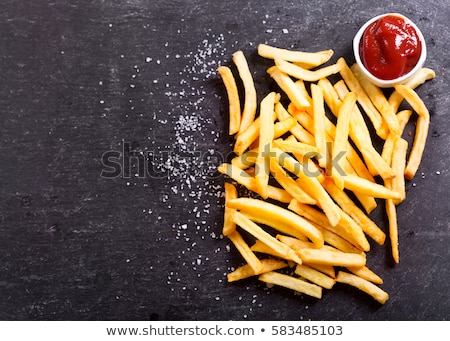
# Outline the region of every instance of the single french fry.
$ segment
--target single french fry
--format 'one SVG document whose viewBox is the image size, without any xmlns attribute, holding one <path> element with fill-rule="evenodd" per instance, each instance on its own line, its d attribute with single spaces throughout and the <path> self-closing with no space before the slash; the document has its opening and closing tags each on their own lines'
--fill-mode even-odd
<svg viewBox="0 0 450 341">
<path fill-rule="evenodd" d="M 344 58 L 338 58 L 337 64 L 341 65 L 340 73 L 346 84 L 351 92 L 355 92 L 357 94 L 359 103 L 362 107 L 372 123 L 378 136 L 386 140 L 388 132 L 387 127 L 388 126 L 384 126 L 381 114 L 379 112 L 372 103 L 366 92 L 357 79 L 350 68 L 348 66 Z"/>
<path fill-rule="evenodd" d="M 377 301 L 382 304 L 383 304 L 388 300 L 389 296 L 386 292 L 374 284 L 362 278 L 352 274 L 345 272 L 341 271 L 337 274 L 336 281 L 338 282 L 350 285 L 355 287 L 359 289 L 373 297 Z"/>
<path fill-rule="evenodd" d="M 308 266 L 300 264 L 296 266 L 295 273 L 296 274 L 315 284 L 327 289 L 331 289 L 334 285 L 336 281 L 332 278 Z"/>
<path fill-rule="evenodd" d="M 279 254 L 285 257 L 289 254 L 289 248 L 285 245 L 280 242 L 244 215 L 239 212 L 233 212 L 233 220 L 235 224 L 239 226 L 246 231 L 262 242 L 267 245 Z"/>
<path fill-rule="evenodd" d="M 296 120 L 292 117 L 289 117 L 284 120 L 280 120 L 280 121 L 275 123 L 274 128 L 274 139 L 278 138 L 291 130 L 297 124 Z"/>
<path fill-rule="evenodd" d="M 252 252 L 257 252 L 262 253 L 276 257 L 281 258 L 288 261 L 293 262 L 296 264 L 302 264 L 302 261 L 297 254 L 293 250 L 289 250 L 288 254 L 287 255 L 283 254 L 280 254 L 267 245 L 262 242 L 263 241 L 257 240 L 251 247 Z"/>
<path fill-rule="evenodd" d="M 429 128 L 430 120 L 429 112 L 424 103 L 414 90 L 403 85 L 396 85 L 395 90 L 402 95 L 405 100 L 410 104 L 413 109 L 418 115 L 418 117 L 414 139 L 412 147 L 406 167 L 405 172 L 405 177 L 410 180 L 414 177 L 420 165 L 425 146 Z"/>
<path fill-rule="evenodd" d="M 223 235 L 226 236 L 236 230 L 236 225 L 233 220 L 233 215 L 235 211 L 236 210 L 226 207 L 225 206 L 224 213 L 224 222 L 222 232 Z M 225 201 L 237 198 L 238 196 L 237 190 L 235 186 L 229 182 L 225 182 L 224 185 Z"/>
<path fill-rule="evenodd" d="M 290 224 L 278 221 L 273 221 L 269 215 L 265 216 L 260 215 L 251 211 L 243 209 L 245 210 L 240 210 L 241 213 L 254 222 L 268 226 L 269 226 L 278 231 L 287 235 L 292 236 L 300 240 L 309 240 L 302 232 L 292 228 Z"/>
<path fill-rule="evenodd" d="M 374 84 L 363 74 L 361 69 L 357 64 L 353 64 L 351 69 L 365 91 L 374 105 L 380 113 L 383 119 L 387 124 L 389 128 L 389 132 L 396 135 L 399 135 L 400 131 L 398 120 L 396 116 L 394 111 L 383 93 L 381 89 Z"/>
<path fill-rule="evenodd" d="M 267 199 L 268 195 L 267 190 L 269 179 L 270 170 L 269 161 L 269 154 L 274 136 L 274 126 L 273 122 L 275 99 L 275 93 L 271 92 L 261 101 L 260 108 L 260 122 L 259 145 L 259 153 L 256 160 L 255 171 L 256 190 L 258 194 L 260 194 L 262 198 Z"/>
<path fill-rule="evenodd" d="M 371 282 L 377 284 L 383 284 L 383 281 L 381 277 L 380 277 L 371 270 L 366 266 L 362 266 L 364 267 L 347 267 L 347 269 L 355 275 Z"/>
<path fill-rule="evenodd" d="M 334 266 L 322 264 L 308 264 L 309 267 L 314 269 L 334 279 L 336 278 L 336 275 Z"/>
<path fill-rule="evenodd" d="M 285 235 L 278 234 L 277 233 L 276 238 L 278 240 L 289 247 L 294 250 L 298 250 L 304 248 L 315 248 L 315 245 L 311 242 L 307 240 L 304 240 L 289 236 Z M 325 246 L 326 245 L 322 246 L 325 247 Z"/>
<path fill-rule="evenodd" d="M 293 80 L 286 74 L 281 72 L 275 65 L 267 70 L 269 74 L 283 91 L 284 91 L 289 98 L 296 106 L 300 108 L 308 107 L 311 105 L 308 101 L 301 93 L 297 88 Z"/>
<path fill-rule="evenodd" d="M 362 114 L 358 106 L 353 107 L 352 119 L 350 125 L 349 133 L 350 137 L 358 148 L 359 149 L 366 147 L 372 146 L 372 141 L 369 130 L 366 124 Z M 331 92 L 333 88 L 337 94 L 333 96 L 338 96 L 338 100 L 342 100 L 349 92 L 344 80 L 339 81 L 332 86 L 328 79 L 323 80 L 319 81 L 319 85 L 325 87 L 325 84 L 330 83 L 326 86 L 330 88 L 328 91 Z M 337 114 L 334 115 L 337 117 Z"/>
<path fill-rule="evenodd" d="M 293 141 L 277 139 L 273 141 L 273 146 L 285 152 L 292 153 L 299 155 L 306 156 L 312 158 L 318 155 L 320 151 L 317 147 L 297 141 L 297 140 Z"/>
<path fill-rule="evenodd" d="M 257 117 L 252 123 L 246 130 L 237 134 L 234 146 L 234 152 L 238 155 L 242 155 L 252 144 L 259 137 L 260 125 L 260 117 Z"/>
<path fill-rule="evenodd" d="M 313 103 L 314 123 L 314 130 L 315 146 L 319 149 L 321 156 L 319 159 L 319 164 L 322 168 L 326 168 L 328 160 L 327 147 L 327 140 L 325 134 L 325 112 L 323 94 L 322 89 L 314 83 L 311 86 L 311 90 Z"/>
<path fill-rule="evenodd" d="M 347 154 L 347 148 L 349 129 L 350 122 L 353 109 L 356 103 L 357 96 L 353 93 L 348 93 L 344 98 L 341 106 L 339 110 L 339 114 L 336 126 L 332 155 L 333 164 L 331 174 L 338 188 L 343 189 L 344 187 L 344 182 L 343 177 L 346 175 L 341 173 L 341 163 L 339 156 L 342 153 Z"/>
<path fill-rule="evenodd" d="M 312 67 L 315 67 L 325 63 L 330 59 L 333 54 L 333 50 L 327 50 L 315 52 L 294 51 L 275 47 L 265 44 L 258 44 L 258 54 L 263 57 L 270 59 L 280 58 L 287 61 L 293 62 L 297 62 L 309 65 Z"/>
<path fill-rule="evenodd" d="M 426 68 L 422 68 L 404 85 L 412 89 L 414 89 L 424 83 L 428 80 L 435 78 L 435 73 L 432 69 Z M 403 100 L 403 96 L 395 90 L 394 90 L 390 96 L 388 101 L 392 108 L 394 112 L 397 112 L 400 105 Z"/>
<path fill-rule="evenodd" d="M 218 170 L 221 174 L 225 174 L 237 182 L 245 187 L 250 190 L 254 190 L 256 187 L 255 181 L 254 177 L 248 174 L 248 173 L 241 169 L 231 164 L 227 163 L 222 163 L 222 164 L 218 166 Z"/>
<path fill-rule="evenodd" d="M 365 266 L 366 262 L 366 256 L 363 254 L 350 253 L 346 253 L 339 251 L 324 250 L 320 249 L 305 248 L 297 251 L 297 253 L 302 260 L 304 264 L 323 264 L 337 266 L 345 266 L 343 267 L 352 266 Z"/>
<path fill-rule="evenodd" d="M 324 237 L 324 241 L 328 244 L 343 252 L 350 253 L 361 253 L 362 251 L 347 240 L 341 236 L 336 233 L 324 228 L 321 228 L 321 231 Z"/>
<path fill-rule="evenodd" d="M 257 96 L 252 75 L 249 68 L 245 55 L 242 51 L 238 51 L 233 54 L 232 59 L 235 64 L 244 87 L 244 91 L 245 95 L 244 100 L 244 106 L 241 117 L 239 132 L 245 131 L 250 125 L 253 121 L 255 117 L 257 108 Z"/>
<path fill-rule="evenodd" d="M 397 114 L 397 118 L 399 122 L 400 132 L 399 136 L 390 133 L 384 144 L 381 156 L 385 161 L 386 163 L 390 165 L 391 163 L 392 155 L 394 148 L 396 139 L 403 134 L 405 128 L 412 114 L 412 110 L 403 110 L 398 113 Z"/>
<path fill-rule="evenodd" d="M 228 235 L 228 237 L 235 246 L 239 252 L 249 265 L 255 273 L 262 273 L 263 267 L 260 261 L 250 248 L 241 235 L 236 229 L 235 231 Z"/>
<path fill-rule="evenodd" d="M 322 288 L 319 286 L 291 276 L 279 273 L 273 271 L 271 272 L 267 272 L 259 276 L 259 280 L 267 283 L 276 285 L 284 287 L 320 299 L 322 296 Z"/>
<path fill-rule="evenodd" d="M 396 208 L 393 199 L 386 199 L 386 210 L 389 223 L 389 235 L 390 239 L 392 256 L 395 263 L 399 263 L 399 259 L 398 236 L 398 228 Z"/>
<path fill-rule="evenodd" d="M 270 171 L 273 176 L 276 180 L 290 195 L 298 201 L 304 203 L 314 205 L 318 202 L 304 191 L 293 178 L 289 176 L 285 170 L 281 167 L 275 158 L 270 158 Z"/>
<path fill-rule="evenodd" d="M 353 218 L 354 221 L 361 227 L 364 232 L 380 245 L 384 244 L 386 236 L 379 226 L 365 214 L 353 201 L 348 195 L 345 191 L 341 190 L 337 187 L 333 181 L 327 180 L 322 183 L 324 187 L 331 196 L 343 210 L 346 213 Z"/>
<path fill-rule="evenodd" d="M 241 116 L 241 112 L 239 95 L 238 90 L 235 79 L 232 72 L 230 68 L 226 66 L 219 66 L 217 70 L 219 73 L 222 79 L 227 92 L 228 99 L 229 105 L 229 135 L 234 135 L 239 131 Z"/>
<path fill-rule="evenodd" d="M 361 152 L 365 160 L 369 170 L 371 170 L 372 175 L 379 175 L 385 180 L 391 179 L 395 177 L 395 173 L 390 166 L 382 156 L 372 147 L 362 147 Z M 396 136 L 398 135 L 393 135 Z"/>
<path fill-rule="evenodd" d="M 349 92 L 343 80 L 341 80 L 333 86 L 331 82 L 328 78 L 323 78 L 318 81 L 317 85 L 322 88 L 325 102 L 334 116 L 338 118 L 339 109 L 342 103 L 342 100 L 347 93 Z M 338 93 L 335 88 L 338 84 L 345 89 L 345 93 L 341 94 Z"/>
<path fill-rule="evenodd" d="M 344 182 L 344 187 L 350 191 L 362 193 L 376 198 L 395 199 L 402 199 L 400 194 L 381 185 L 377 183 L 374 183 L 362 178 L 352 175 L 346 175 Z"/>
<path fill-rule="evenodd" d="M 322 78 L 338 73 L 340 70 L 340 66 L 336 64 L 331 65 L 312 71 L 306 69 L 302 67 L 295 64 L 289 62 L 280 58 L 275 58 L 275 63 L 278 68 L 283 72 L 295 78 L 303 80 L 312 82 L 317 81 Z"/>
<path fill-rule="evenodd" d="M 408 147 L 408 142 L 402 138 L 398 138 L 395 144 L 395 148 L 393 153 L 392 162 L 392 167 L 396 175 L 393 179 L 388 181 L 385 185 L 389 188 L 401 194 L 401 199 L 393 200 L 394 204 L 397 205 L 401 203 L 406 198 L 405 181 L 404 175 L 405 171 L 406 163 L 406 158 Z"/>
<path fill-rule="evenodd" d="M 292 200 L 292 196 L 285 190 L 268 184 L 267 188 L 268 198 L 276 200 L 282 203 L 288 203 Z"/>
<path fill-rule="evenodd" d="M 249 211 L 255 214 L 269 218 L 266 220 L 273 220 L 272 227 L 276 228 L 275 223 L 278 221 L 282 223 L 291 225 L 291 228 L 296 230 L 305 235 L 315 244 L 319 247 L 323 246 L 324 241 L 322 235 L 318 229 L 300 216 L 284 208 L 268 202 L 257 199 L 249 198 L 239 198 L 227 201 L 226 205 L 234 209 Z"/>
<path fill-rule="evenodd" d="M 247 264 L 239 267 L 235 270 L 227 275 L 227 281 L 232 282 L 244 279 L 267 272 L 272 271 L 278 270 L 284 268 L 289 265 L 284 261 L 271 258 L 263 259 L 262 258 L 261 263 L 263 267 L 261 273 L 255 273 L 253 269 Z"/>
<path fill-rule="evenodd" d="M 243 153 L 240 155 L 235 157 L 231 160 L 231 164 L 236 167 L 243 170 L 247 169 L 250 167 L 254 166 L 255 163 L 258 156 L 259 152 L 258 153 L 259 148 L 255 148 L 253 149 Z"/>
</svg>

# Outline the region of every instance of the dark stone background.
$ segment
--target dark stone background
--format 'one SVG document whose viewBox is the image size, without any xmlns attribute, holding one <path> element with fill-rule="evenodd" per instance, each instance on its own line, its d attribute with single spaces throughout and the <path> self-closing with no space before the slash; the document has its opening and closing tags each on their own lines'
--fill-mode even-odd
<svg viewBox="0 0 450 341">
<path fill-rule="evenodd" d="M 281 1 L 142 1 L 58 1 L 3 1 L 0 16 L 0 319 L 5 320 L 354 320 L 440 320 L 449 318 L 449 165 L 449 77 L 447 73 L 450 10 L 446 1 Z M 232 139 L 226 134 L 227 107 L 225 90 L 215 71 L 219 64 L 229 65 L 232 53 L 241 48 L 246 54 L 255 77 L 259 99 L 269 91 L 270 81 L 264 71 L 270 63 L 257 55 L 256 48 L 259 43 L 312 51 L 331 48 L 335 51 L 333 61 L 342 56 L 352 63 L 351 41 L 359 26 L 374 15 L 395 11 L 412 18 L 423 31 L 429 45 L 426 66 L 435 69 L 437 78 L 417 89 L 431 112 L 430 136 L 417 178 L 407 184 L 407 199 L 399 208 L 400 264 L 393 266 L 387 246 L 373 246 L 367 265 L 382 276 L 391 298 L 383 307 L 355 289 L 338 284 L 319 301 L 279 288 L 270 289 L 253 279 L 230 285 L 224 275 L 242 262 L 234 248 L 220 235 L 223 211 L 222 179 L 214 169 L 231 150 Z M 372 218 L 385 229 L 386 224 L 381 205 Z M 112 167 L 121 164 L 120 174 L 113 174 L 114 168 L 101 163 L 104 156 Z M 146 156 L 158 166 L 146 168 Z"/>
</svg>

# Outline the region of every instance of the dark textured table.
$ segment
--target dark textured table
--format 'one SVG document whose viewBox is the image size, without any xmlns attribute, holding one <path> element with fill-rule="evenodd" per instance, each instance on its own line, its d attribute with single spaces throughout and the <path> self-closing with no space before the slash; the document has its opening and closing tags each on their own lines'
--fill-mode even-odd
<svg viewBox="0 0 450 341">
<path fill-rule="evenodd" d="M 450 318 L 449 281 L 450 208 L 449 181 L 450 113 L 448 57 L 450 7 L 446 1 L 375 2 L 371 1 L 162 1 L 3 1 L 0 16 L 0 320 L 155 320 L 440 320 Z M 220 235 L 223 213 L 223 179 L 214 170 L 231 150 L 232 139 L 227 135 L 227 107 L 225 90 L 215 71 L 218 65 L 229 65 L 232 52 L 243 49 L 254 73 L 259 99 L 269 90 L 269 79 L 264 70 L 271 63 L 256 54 L 257 43 L 311 51 L 333 48 L 335 61 L 341 55 L 352 63 L 351 39 L 361 24 L 374 15 L 391 11 L 400 12 L 417 22 L 428 42 L 427 66 L 434 69 L 437 77 L 417 90 L 431 111 L 431 126 L 423 162 L 415 179 L 407 184 L 407 199 L 399 208 L 400 264 L 393 266 L 387 246 L 373 246 L 368 259 L 369 266 L 384 278 L 383 288 L 391 295 L 384 307 L 354 288 L 338 285 L 319 301 L 279 288 L 268 289 L 254 278 L 235 284 L 226 283 L 226 273 L 243 262 L 233 247 Z M 383 229 L 387 229 L 381 206 L 372 217 Z"/>
</svg>

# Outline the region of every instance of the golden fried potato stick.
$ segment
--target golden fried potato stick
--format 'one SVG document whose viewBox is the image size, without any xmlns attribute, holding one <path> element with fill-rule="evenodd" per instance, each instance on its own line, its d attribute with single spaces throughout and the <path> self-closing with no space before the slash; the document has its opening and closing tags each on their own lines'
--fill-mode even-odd
<svg viewBox="0 0 450 341">
<path fill-rule="evenodd" d="M 254 166 L 255 163 L 259 153 L 259 148 L 255 148 L 242 153 L 242 154 L 235 157 L 231 160 L 231 164 L 234 166 L 239 168 L 243 170 L 247 169 L 250 167 Z"/>
<path fill-rule="evenodd" d="M 281 260 L 270 258 L 266 259 L 261 259 L 261 263 L 263 267 L 261 273 L 255 273 L 251 267 L 247 264 L 239 267 L 235 270 L 227 275 L 227 281 L 232 282 L 240 280 L 264 273 L 266 272 L 278 270 L 287 267 L 288 265 L 287 263 Z"/>
<path fill-rule="evenodd" d="M 299 265 L 296 266 L 295 273 L 296 274 L 315 284 L 327 289 L 331 289 L 334 285 L 335 284 L 335 280 L 319 271 L 314 269 L 309 266 L 299 264 Z"/>
<path fill-rule="evenodd" d="M 409 181 L 414 177 L 420 165 L 428 133 L 430 121 L 430 117 L 429 112 L 422 100 L 414 90 L 404 85 L 396 85 L 395 89 L 411 106 L 418 115 L 418 117 L 414 139 L 412 147 L 406 167 L 405 172 L 405 176 Z"/>
<path fill-rule="evenodd" d="M 302 261 L 297 254 L 293 250 L 289 250 L 289 251 L 288 255 L 280 254 L 261 241 L 260 240 L 256 240 L 256 241 L 251 247 L 252 252 L 257 252 L 262 253 L 286 260 L 290 262 L 294 262 L 296 264 L 302 264 Z"/>
<path fill-rule="evenodd" d="M 299 278 L 297 278 L 287 275 L 272 271 L 260 275 L 259 280 L 267 283 L 276 285 L 284 287 L 298 292 L 303 293 L 316 298 L 322 298 L 322 287 L 305 281 Z"/>
<path fill-rule="evenodd" d="M 380 245 L 384 244 L 386 236 L 385 234 L 377 224 L 366 215 L 353 201 L 348 195 L 345 191 L 341 190 L 336 186 L 334 182 L 327 178 L 322 184 L 327 191 L 336 202 L 343 210 L 346 213 L 353 218 L 354 221 L 361 227 L 364 232 L 376 242 Z"/>
<path fill-rule="evenodd" d="M 276 200 L 282 203 L 289 203 L 292 199 L 292 197 L 286 190 L 270 185 L 267 186 L 268 198 Z"/>
<path fill-rule="evenodd" d="M 383 304 L 388 300 L 389 296 L 386 292 L 374 284 L 362 278 L 352 274 L 346 272 L 340 271 L 336 277 L 336 281 L 342 283 L 347 284 L 353 286 L 370 295 L 377 301 L 382 304 Z"/>
<path fill-rule="evenodd" d="M 312 158 L 316 156 L 320 153 L 320 150 L 315 146 L 300 142 L 295 139 L 295 141 L 291 140 L 286 140 L 278 139 L 273 141 L 273 146 L 279 149 L 288 153 L 292 153 Z"/>
<path fill-rule="evenodd" d="M 366 262 L 366 258 L 365 254 L 347 253 L 342 252 L 337 250 L 337 251 L 320 249 L 305 248 L 297 251 L 297 253 L 302 260 L 303 264 L 322 264 L 336 266 L 344 266 L 342 267 L 353 266 L 358 267 L 365 266 Z"/>
<path fill-rule="evenodd" d="M 340 66 L 336 64 L 331 65 L 312 71 L 306 69 L 302 67 L 295 64 L 289 62 L 280 58 L 275 58 L 275 65 L 283 72 L 295 78 L 307 81 L 313 82 L 325 77 L 338 73 L 340 70 Z"/>
<path fill-rule="evenodd" d="M 419 71 L 404 85 L 412 89 L 414 89 L 424 83 L 428 80 L 435 78 L 435 72 L 431 69 L 427 68 L 423 68 Z M 401 102 L 403 101 L 403 96 L 399 93 L 397 91 L 393 91 L 388 100 L 389 103 L 394 111 L 397 112 Z"/>
<path fill-rule="evenodd" d="M 243 170 L 231 164 L 227 163 L 223 163 L 217 167 L 220 174 L 225 174 L 238 183 L 250 190 L 256 190 L 256 187 L 255 178 Z"/>
<path fill-rule="evenodd" d="M 238 51 L 233 54 L 232 59 L 235 64 L 244 87 L 244 107 L 242 112 L 240 125 L 239 129 L 239 133 L 241 133 L 247 129 L 253 121 L 255 117 L 257 108 L 257 96 L 252 75 L 249 68 L 245 55 L 242 51 Z"/>
<path fill-rule="evenodd" d="M 228 235 L 228 237 L 235 246 L 244 259 L 245 259 L 251 268 L 255 273 L 261 273 L 263 270 L 263 266 L 258 258 L 253 252 L 237 230 Z"/>
<path fill-rule="evenodd" d="M 341 65 L 340 73 L 346 84 L 351 92 L 355 92 L 357 94 L 359 103 L 362 107 L 372 123 L 378 136 L 386 140 L 388 132 L 387 125 L 384 125 L 382 117 L 371 101 L 364 89 L 361 85 L 358 80 L 355 76 L 352 71 L 348 66 L 344 58 L 338 58 L 337 64 Z"/>
<path fill-rule="evenodd" d="M 233 220 L 233 215 L 235 211 L 236 210 L 226 207 L 225 206 L 224 213 L 224 222 L 222 232 L 223 236 L 227 236 L 231 233 L 236 230 L 236 225 Z M 225 201 L 237 198 L 238 196 L 237 190 L 235 186 L 228 182 L 224 182 Z"/>
<path fill-rule="evenodd" d="M 274 128 L 274 138 L 276 139 L 290 131 L 294 128 L 297 123 L 294 117 L 289 117 L 284 120 L 280 120 L 280 121 L 275 123 Z"/>
<path fill-rule="evenodd" d="M 238 90 L 235 79 L 232 72 L 230 68 L 225 66 L 219 66 L 217 70 L 219 73 L 222 79 L 227 92 L 229 105 L 229 135 L 235 135 L 239 130 L 241 118 L 241 112 L 239 95 Z"/>
<path fill-rule="evenodd" d="M 392 256 L 395 263 L 399 263 L 399 259 L 398 236 L 398 226 L 396 208 L 393 199 L 386 199 L 386 211 L 388 219 L 389 225 L 389 237 L 390 239 Z"/>
<path fill-rule="evenodd" d="M 336 164 L 340 166 L 337 170 L 334 166 L 334 162 L 331 168 L 331 174 L 337 186 L 342 190 L 344 187 L 344 182 L 343 177 L 347 174 L 343 174 L 339 171 L 343 168 L 341 167 L 342 163 L 339 158 L 339 154 L 343 153 L 347 154 L 347 147 L 348 141 L 349 127 L 353 109 L 356 103 L 357 96 L 353 93 L 348 93 L 344 98 L 341 106 L 339 110 L 338 118 L 335 131 L 335 136 L 332 153 L 332 160 L 335 160 Z"/>
<path fill-rule="evenodd" d="M 265 200 L 268 197 L 267 188 L 269 180 L 270 169 L 269 162 L 269 153 L 271 149 L 272 142 L 274 138 L 274 125 L 273 121 L 275 100 L 275 93 L 271 92 L 261 101 L 260 108 L 260 122 L 259 145 L 259 151 L 257 159 L 256 157 L 255 174 L 255 178 L 257 191 Z"/>
<path fill-rule="evenodd" d="M 259 226 L 248 218 L 243 214 L 237 211 L 233 213 L 233 220 L 235 224 L 239 226 L 250 234 L 254 236 L 258 240 L 259 240 L 268 246 L 272 249 L 278 254 L 283 255 L 284 259 L 289 253 L 289 247 L 282 243 L 265 231 Z"/>
<path fill-rule="evenodd" d="M 373 283 L 378 284 L 383 284 L 383 281 L 381 277 L 380 277 L 371 270 L 366 266 L 362 266 L 364 267 L 347 267 L 347 269 L 355 275 Z"/>
<path fill-rule="evenodd" d="M 238 156 L 244 153 L 247 149 L 251 147 L 253 143 L 257 142 L 258 137 L 259 137 L 261 121 L 261 117 L 257 117 L 245 131 L 237 134 L 234 147 L 234 151 Z M 273 111 L 273 121 L 275 121 L 276 117 L 275 113 Z M 274 131 L 277 129 L 275 124 Z M 279 124 L 280 122 L 276 123 Z M 255 148 L 250 148 L 253 149 Z"/>
<path fill-rule="evenodd" d="M 365 179 L 349 174 L 345 177 L 344 182 L 344 187 L 350 191 L 362 193 L 376 198 L 395 199 L 401 199 L 401 194 L 387 188 L 377 183 L 373 183 Z"/>
<path fill-rule="evenodd" d="M 300 231 L 292 228 L 290 224 L 282 221 L 274 221 L 270 215 L 260 215 L 252 210 L 242 209 L 239 211 L 252 221 L 259 224 L 266 225 L 271 227 L 275 230 L 285 234 L 296 238 L 300 240 L 308 240 L 308 237 Z"/>
<path fill-rule="evenodd" d="M 396 135 L 400 135 L 400 130 L 398 120 L 394 111 L 380 88 L 374 84 L 363 74 L 361 69 L 357 64 L 353 64 L 351 69 L 361 85 L 364 89 L 372 102 L 377 109 L 380 113 L 383 119 L 387 124 L 389 128 L 389 132 Z"/>
<path fill-rule="evenodd" d="M 315 52 L 310 52 L 296 51 L 279 48 L 275 47 L 265 44 L 258 44 L 258 54 L 264 58 L 273 59 L 279 58 L 287 61 L 300 63 L 305 64 L 311 67 L 315 67 L 321 65 L 325 63 L 331 58 L 333 54 L 333 50 L 327 50 Z"/>
<path fill-rule="evenodd" d="M 402 138 L 398 137 L 395 143 L 395 147 L 393 152 L 391 165 L 396 175 L 392 180 L 385 182 L 385 186 L 401 194 L 401 199 L 393 200 L 394 204 L 397 205 L 401 203 L 406 198 L 405 181 L 404 175 L 405 171 L 406 163 L 406 159 L 408 147 L 408 142 Z"/>
<path fill-rule="evenodd" d="M 289 98 L 298 108 L 302 108 L 309 107 L 310 105 L 309 101 L 305 98 L 297 88 L 293 80 L 286 74 L 281 72 L 275 65 L 267 70 L 269 74 L 283 91 L 284 91 Z"/>
<path fill-rule="evenodd" d="M 313 83 L 311 85 L 311 89 L 313 105 L 313 123 L 314 131 L 315 145 L 320 151 L 321 157 L 318 159 L 320 167 L 325 168 L 329 159 L 327 149 L 327 143 L 325 127 L 325 112 L 323 94 L 322 89 Z"/>
<path fill-rule="evenodd" d="M 394 150 L 395 142 L 398 137 L 398 136 L 393 134 L 389 134 L 389 135 L 385 142 L 384 141 L 383 149 L 381 155 L 387 164 L 391 164 L 391 160 L 393 151 Z M 402 135 L 407 124 L 412 114 L 412 110 L 403 110 L 397 113 L 397 117 L 399 122 L 400 132 L 400 136 Z"/>
<path fill-rule="evenodd" d="M 394 178 L 395 174 L 393 170 L 389 164 L 383 158 L 373 147 L 363 147 L 361 150 L 361 154 L 362 154 L 366 162 L 367 167 L 371 172 L 372 175 L 380 175 L 384 180 L 388 180 Z"/>
<path fill-rule="evenodd" d="M 319 247 L 323 246 L 324 241 L 321 233 L 318 229 L 303 218 L 292 212 L 282 207 L 262 200 L 250 198 L 237 198 L 226 202 L 226 205 L 232 208 L 264 217 L 267 221 L 271 220 L 270 226 L 276 229 L 278 221 L 279 223 L 291 225 L 291 229 L 296 230 L 302 234 L 307 236 L 311 241 Z"/>
</svg>

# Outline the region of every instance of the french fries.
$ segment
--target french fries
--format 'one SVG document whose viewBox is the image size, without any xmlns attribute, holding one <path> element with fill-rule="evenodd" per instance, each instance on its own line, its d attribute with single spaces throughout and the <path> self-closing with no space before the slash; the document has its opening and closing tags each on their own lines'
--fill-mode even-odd
<svg viewBox="0 0 450 341">
<path fill-rule="evenodd" d="M 350 65 L 342 58 L 338 58 L 335 64 L 325 65 L 333 55 L 332 49 L 315 52 L 294 51 L 261 44 L 257 48 L 260 56 L 273 60 L 274 65 L 268 68 L 267 72 L 279 88 L 262 97 L 257 114 L 256 91 L 247 61 L 241 50 L 232 55 L 244 90 L 239 92 L 231 69 L 220 65 L 218 72 L 223 80 L 228 98 L 229 116 L 229 135 L 235 135 L 234 158 L 218 166 L 218 171 L 233 180 L 225 183 L 225 204 L 222 234 L 231 241 L 246 263 L 227 275 L 228 282 L 232 282 L 255 276 L 261 281 L 320 298 L 324 289 L 331 290 L 337 282 L 353 286 L 365 292 L 383 305 L 390 296 L 378 286 L 383 284 L 383 279 L 366 266 L 371 247 L 368 237 L 381 246 L 387 238 L 386 232 L 368 216 L 377 206 L 377 200 L 384 200 L 388 222 L 387 228 L 394 262 L 399 263 L 398 224 L 396 206 L 406 199 L 405 181 L 414 178 L 422 159 L 430 121 L 430 115 L 424 103 L 413 89 L 436 76 L 433 70 L 424 68 L 406 84 L 395 86 L 390 96 L 366 79 L 356 65 Z M 408 144 L 402 134 L 414 111 L 418 117 L 412 148 L 408 156 Z M 371 134 L 373 130 L 384 143 L 381 149 L 374 146 Z M 243 187 L 254 193 L 255 197 L 240 196 L 238 190 Z M 411 109 L 397 111 L 404 99 Z M 254 238 L 254 243 L 246 242 L 247 238 Z M 335 116 L 335 121 L 330 119 L 329 113 Z"/>
<path fill-rule="evenodd" d="M 242 51 L 238 51 L 233 54 L 232 59 L 236 66 L 243 83 L 245 92 L 244 105 L 242 116 L 240 121 L 239 132 L 241 132 L 248 128 L 248 127 L 254 119 L 256 114 L 257 106 L 257 98 L 256 91 L 251 73 L 245 56 Z"/>
<path fill-rule="evenodd" d="M 241 112 L 239 96 L 238 90 L 235 79 L 232 72 L 230 68 L 225 66 L 220 66 L 217 70 L 221 76 L 227 91 L 229 100 L 229 134 L 232 135 L 236 134 L 239 131 L 241 118 Z"/>
<path fill-rule="evenodd" d="M 374 284 L 365 279 L 364 279 L 353 274 L 348 273 L 340 271 L 336 278 L 336 282 L 347 284 L 355 287 L 365 292 L 373 297 L 377 301 L 382 304 L 383 304 L 388 300 L 389 296 L 387 293 Z"/>
</svg>

